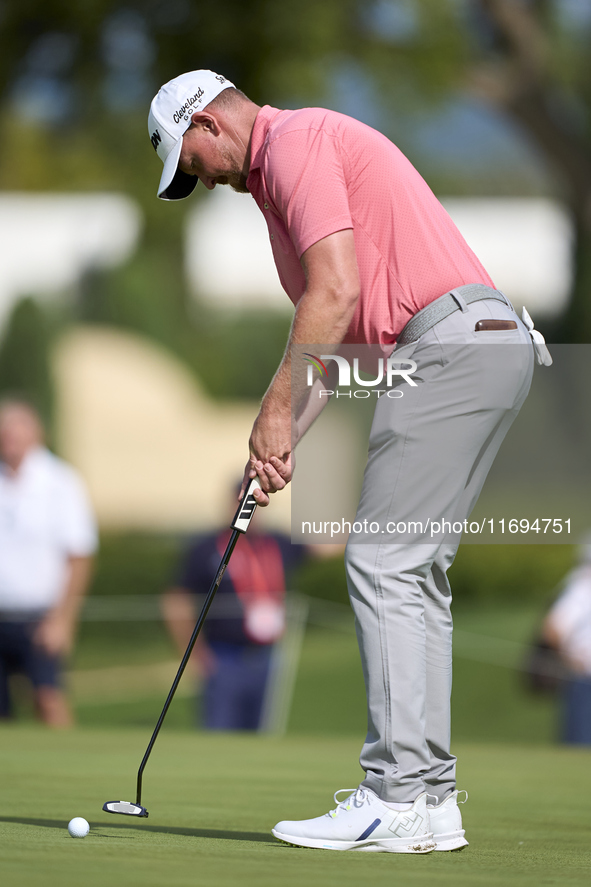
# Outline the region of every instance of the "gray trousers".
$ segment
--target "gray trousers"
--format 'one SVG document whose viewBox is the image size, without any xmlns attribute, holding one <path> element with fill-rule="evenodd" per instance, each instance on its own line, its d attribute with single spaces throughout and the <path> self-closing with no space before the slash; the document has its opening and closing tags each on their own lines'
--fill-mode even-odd
<svg viewBox="0 0 591 887">
<path fill-rule="evenodd" d="M 356 521 L 388 522 L 436 520 L 462 521 L 470 515 L 499 447 L 530 389 L 534 358 L 530 335 L 509 304 L 487 300 L 466 305 L 433 327 L 416 342 L 394 351 L 417 362 L 414 388 L 404 384 L 404 395 L 397 400 L 381 396 L 377 402 L 370 438 L 368 459 Z M 425 789 L 442 800 L 455 789 L 455 758 L 450 751 L 450 703 L 452 672 L 452 640 L 451 593 L 447 575 L 460 541 L 425 536 L 400 541 L 388 535 L 380 544 L 351 536 L 345 555 L 349 593 L 355 617 L 367 695 L 368 731 L 359 762 L 366 774 L 362 783 L 387 802 L 412 802 Z M 517 330 L 475 332 L 476 321 L 489 318 L 516 320 Z"/>
</svg>

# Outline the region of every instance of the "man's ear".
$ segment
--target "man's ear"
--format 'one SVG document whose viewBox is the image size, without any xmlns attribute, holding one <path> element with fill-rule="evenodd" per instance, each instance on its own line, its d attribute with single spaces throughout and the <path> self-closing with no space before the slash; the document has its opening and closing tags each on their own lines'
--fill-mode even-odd
<svg viewBox="0 0 591 887">
<path fill-rule="evenodd" d="M 210 133 L 213 135 L 220 135 L 221 130 L 214 116 L 204 111 L 200 112 L 196 112 L 192 115 L 191 120 L 192 124 L 201 129 L 202 131 Z"/>
</svg>

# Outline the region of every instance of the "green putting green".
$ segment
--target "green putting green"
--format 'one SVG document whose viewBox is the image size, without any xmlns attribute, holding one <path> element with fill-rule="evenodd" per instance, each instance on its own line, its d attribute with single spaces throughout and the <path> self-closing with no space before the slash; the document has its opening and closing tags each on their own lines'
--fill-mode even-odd
<svg viewBox="0 0 591 887">
<path fill-rule="evenodd" d="M 274 842 L 269 830 L 278 819 L 316 816 L 331 809 L 334 790 L 358 784 L 360 772 L 356 763 L 359 742 L 353 738 L 293 736 L 281 740 L 254 736 L 163 731 L 144 775 L 144 802 L 151 814 L 147 821 L 106 814 L 101 809 L 104 800 L 134 800 L 135 776 L 150 731 L 79 728 L 62 734 L 26 725 L 0 728 L 0 883 L 9 887 L 92 887 L 105 884 L 150 887 L 265 885 L 293 887 L 384 885 L 476 887 L 491 885 L 589 885 L 591 873 L 590 828 L 591 752 L 538 746 L 464 744 L 454 749 L 461 758 L 460 785 L 471 793 L 463 814 L 470 846 L 460 853 L 436 853 L 418 857 L 294 849 Z M 71 817 L 84 816 L 92 825 L 85 839 L 70 839 L 66 826 Z"/>
</svg>

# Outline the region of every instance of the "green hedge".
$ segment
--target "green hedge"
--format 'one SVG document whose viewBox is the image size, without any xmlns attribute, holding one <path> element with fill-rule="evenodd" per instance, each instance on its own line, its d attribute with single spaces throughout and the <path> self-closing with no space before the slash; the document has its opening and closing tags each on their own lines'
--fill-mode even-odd
<svg viewBox="0 0 591 887">
<path fill-rule="evenodd" d="M 506 601 L 528 601 L 537 600 L 544 602 L 551 600 L 564 576 L 575 564 L 577 557 L 577 547 L 572 545 L 466 545 L 461 547 L 449 573 L 454 599 L 483 602 Z"/>
<path fill-rule="evenodd" d="M 575 546 L 563 545 L 466 545 L 461 547 L 449 574 L 455 601 L 493 602 L 497 600 L 510 601 L 546 601 L 551 599 L 563 577 L 573 565 L 576 559 Z M 347 593 L 343 557 L 320 561 L 309 561 L 301 570 L 298 576 L 298 589 L 308 595 L 336 601 L 347 601 Z"/>
<path fill-rule="evenodd" d="M 175 572 L 184 544 L 181 537 L 143 533 L 102 534 L 91 589 L 92 595 L 108 595 L 159 594 L 174 580 Z"/>
<path fill-rule="evenodd" d="M 466 545 L 461 547 L 449 574 L 455 602 L 535 601 L 545 602 L 551 598 L 560 582 L 576 561 L 576 547 L 567 545 Z M 182 537 L 145 534 L 103 534 L 92 590 L 92 594 L 159 594 L 174 578 L 178 562 L 186 542 Z M 341 556 L 328 559 L 309 559 L 290 580 L 291 586 L 306 595 L 339 602 L 347 602 L 347 591 L 343 560 Z"/>
</svg>

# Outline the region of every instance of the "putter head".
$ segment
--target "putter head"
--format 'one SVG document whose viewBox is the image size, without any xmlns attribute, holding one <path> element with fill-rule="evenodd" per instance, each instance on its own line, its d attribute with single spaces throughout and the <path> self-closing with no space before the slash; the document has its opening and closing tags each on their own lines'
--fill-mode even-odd
<svg viewBox="0 0 591 887">
<path fill-rule="evenodd" d="M 148 817 L 149 815 L 147 809 L 140 805 L 125 801 L 111 801 L 104 804 L 102 809 L 106 812 L 143 817 Z"/>
</svg>

